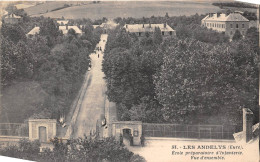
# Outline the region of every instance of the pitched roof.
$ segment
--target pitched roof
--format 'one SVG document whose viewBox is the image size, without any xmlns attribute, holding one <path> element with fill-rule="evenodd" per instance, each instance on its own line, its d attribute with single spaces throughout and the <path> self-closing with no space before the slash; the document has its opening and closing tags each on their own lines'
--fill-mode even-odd
<svg viewBox="0 0 260 162">
<path fill-rule="evenodd" d="M 218 16 L 217 14 L 213 14 L 213 16 L 211 16 L 207 15 L 204 19 L 201 20 L 217 21 L 240 21 L 244 22 L 245 21 L 249 21 L 249 20 L 240 14 L 238 13 L 230 13 L 229 15 L 221 14 Z"/>
<path fill-rule="evenodd" d="M 132 32 L 153 32 L 155 29 L 155 27 L 159 27 L 161 31 L 174 31 L 170 26 L 166 24 L 166 27 L 164 27 L 164 24 L 127 24 L 123 27 L 127 30 L 125 31 Z"/>
<path fill-rule="evenodd" d="M 57 20 L 57 23 L 61 25 L 63 24 L 64 25 L 68 24 L 69 20 Z"/>
<path fill-rule="evenodd" d="M 40 28 L 41 27 L 34 27 L 30 32 L 25 35 L 32 35 L 39 34 Z"/>
<path fill-rule="evenodd" d="M 18 16 L 12 13 L 12 14 L 7 15 L 5 18 L 15 18 L 20 19 L 21 17 L 22 16 Z"/>
<path fill-rule="evenodd" d="M 74 29 L 77 34 L 82 34 L 82 30 L 81 30 L 76 26 L 63 26 L 59 26 L 59 31 L 60 29 L 65 36 L 67 34 L 69 29 L 73 29 Z M 69 28 L 67 29 L 66 27 L 67 27 Z"/>
</svg>

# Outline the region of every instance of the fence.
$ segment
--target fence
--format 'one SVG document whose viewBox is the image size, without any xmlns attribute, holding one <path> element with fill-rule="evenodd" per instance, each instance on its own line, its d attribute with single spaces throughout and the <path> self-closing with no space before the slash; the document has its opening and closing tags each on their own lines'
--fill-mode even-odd
<svg viewBox="0 0 260 162">
<path fill-rule="evenodd" d="M 22 123 L 0 123 L 0 136 L 15 136 L 28 137 L 29 135 L 29 131 L 28 124 Z"/>
<path fill-rule="evenodd" d="M 209 139 L 234 139 L 232 135 L 236 132 L 241 131 L 239 127 L 236 125 L 192 125 L 172 124 L 161 124 L 147 123 L 143 123 L 143 132 L 144 136 L 149 137 L 167 137 L 184 138 L 188 138 Z"/>
</svg>

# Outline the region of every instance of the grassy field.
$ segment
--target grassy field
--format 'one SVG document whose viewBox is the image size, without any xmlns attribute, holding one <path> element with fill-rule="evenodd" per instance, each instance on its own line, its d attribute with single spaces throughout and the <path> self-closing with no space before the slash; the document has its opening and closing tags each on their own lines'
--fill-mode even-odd
<svg viewBox="0 0 260 162">
<path fill-rule="evenodd" d="M 164 16 L 167 11 L 170 16 L 177 16 L 184 15 L 189 16 L 197 13 L 199 14 L 203 14 L 211 12 L 216 12 L 220 10 L 218 7 L 212 5 L 208 2 L 199 3 L 189 2 L 155 2 L 157 1 L 148 2 L 132 1 L 134 2 L 125 1 L 117 2 L 101 2 L 97 4 L 91 3 L 90 2 L 87 4 L 78 6 L 74 6 L 53 12 L 49 11 L 54 8 L 60 7 L 64 5 L 64 2 L 51 2 L 36 6 L 25 9 L 31 15 L 36 16 L 40 16 L 42 15 L 46 17 L 56 18 L 60 18 L 63 16 L 66 18 L 70 19 L 85 18 L 89 18 L 93 20 L 98 19 L 105 17 L 112 19 L 118 17 L 132 17 L 139 18 L 143 17 L 160 16 Z M 46 13 L 47 9 L 49 12 Z"/>
<path fill-rule="evenodd" d="M 67 1 L 63 2 L 55 1 L 57 2 L 53 1 L 50 1 L 39 5 L 37 5 L 23 9 L 27 12 L 28 15 L 34 16 L 32 15 L 37 15 L 46 13 L 50 12 L 55 9 L 62 7 L 65 5 L 78 6 L 76 5 L 83 4 L 81 5 L 91 3 L 89 2 L 69 2 Z"/>
</svg>

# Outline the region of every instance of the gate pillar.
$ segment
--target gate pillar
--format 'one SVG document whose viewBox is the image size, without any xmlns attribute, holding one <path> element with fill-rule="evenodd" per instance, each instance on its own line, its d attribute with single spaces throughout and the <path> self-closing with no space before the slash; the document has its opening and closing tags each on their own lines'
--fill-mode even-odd
<svg viewBox="0 0 260 162">
<path fill-rule="evenodd" d="M 39 139 L 44 137 L 47 141 L 45 142 L 50 142 L 50 139 L 54 138 L 56 135 L 56 120 L 54 119 L 30 119 L 28 120 L 29 126 L 29 140 L 42 140 L 43 143 L 46 140 Z M 43 127 L 46 130 L 42 131 L 40 131 L 40 129 L 42 130 Z"/>
<path fill-rule="evenodd" d="M 119 141 L 120 139 L 120 134 L 123 135 L 123 130 L 125 129 L 129 129 L 131 134 L 133 138 L 133 145 L 140 145 L 141 143 L 141 139 L 140 139 L 142 135 L 142 122 L 140 121 L 117 121 L 112 123 L 112 134 L 115 138 L 115 139 Z"/>
</svg>

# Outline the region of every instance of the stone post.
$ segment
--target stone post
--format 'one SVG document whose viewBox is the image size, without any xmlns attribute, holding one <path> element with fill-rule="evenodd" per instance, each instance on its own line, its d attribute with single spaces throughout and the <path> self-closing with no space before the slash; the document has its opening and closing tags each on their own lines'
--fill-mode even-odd
<svg viewBox="0 0 260 162">
<path fill-rule="evenodd" d="M 243 108 L 243 132 L 245 140 L 245 142 L 247 142 L 251 140 L 252 138 L 252 134 L 253 134 L 252 130 L 253 122 L 253 113 L 250 109 L 246 108 Z"/>
</svg>

